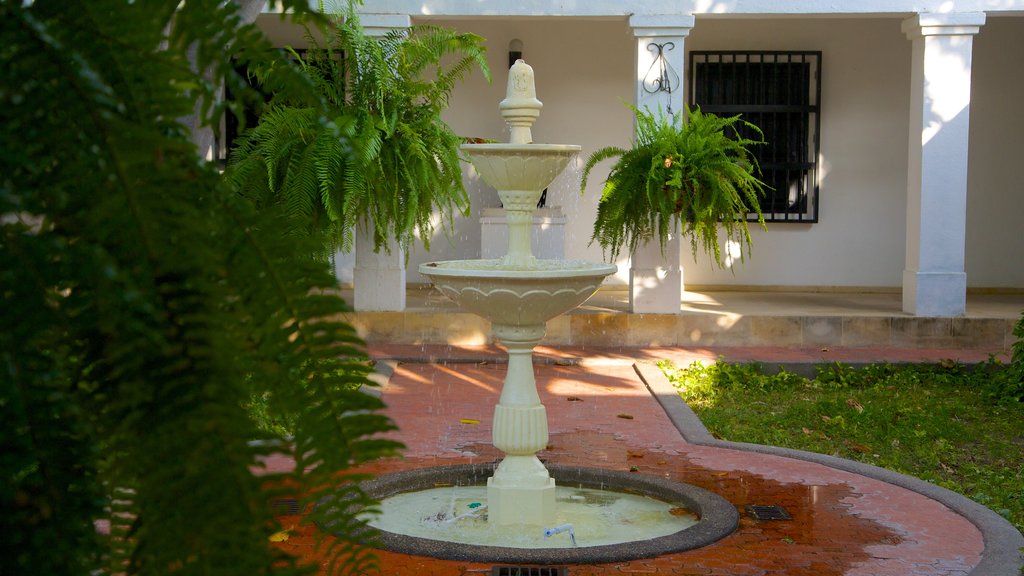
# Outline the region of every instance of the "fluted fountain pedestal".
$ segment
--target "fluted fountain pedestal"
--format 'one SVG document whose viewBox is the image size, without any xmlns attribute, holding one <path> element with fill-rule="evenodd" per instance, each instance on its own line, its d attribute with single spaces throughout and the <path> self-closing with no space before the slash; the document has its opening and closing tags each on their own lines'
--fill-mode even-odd
<svg viewBox="0 0 1024 576">
<path fill-rule="evenodd" d="M 532 358 L 533 350 L 545 333 L 545 324 L 518 326 L 497 324 L 492 327 L 495 337 L 506 346 L 509 356 L 509 364 L 499 403 L 495 406 L 492 437 L 494 445 L 507 454 L 487 483 L 489 516 L 495 524 L 520 524 L 550 526 L 555 522 L 555 482 L 535 454 L 545 448 L 549 440 L 546 409 L 540 402 L 533 371 Z"/>
</svg>

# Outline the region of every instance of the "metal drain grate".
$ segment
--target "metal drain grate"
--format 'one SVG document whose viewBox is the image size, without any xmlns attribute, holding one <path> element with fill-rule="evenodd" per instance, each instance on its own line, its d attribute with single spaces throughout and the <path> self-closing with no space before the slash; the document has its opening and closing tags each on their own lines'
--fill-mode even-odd
<svg viewBox="0 0 1024 576">
<path fill-rule="evenodd" d="M 791 516 L 782 506 L 772 505 L 746 505 L 746 513 L 757 520 L 790 520 Z"/>
<path fill-rule="evenodd" d="M 300 507 L 297 499 L 287 498 L 281 499 L 274 499 L 270 501 L 272 513 L 277 516 L 294 515 L 298 515 L 300 512 Z"/>
<path fill-rule="evenodd" d="M 494 566 L 490 576 L 568 576 L 568 568 L 564 567 L 545 567 L 523 566 Z"/>
</svg>

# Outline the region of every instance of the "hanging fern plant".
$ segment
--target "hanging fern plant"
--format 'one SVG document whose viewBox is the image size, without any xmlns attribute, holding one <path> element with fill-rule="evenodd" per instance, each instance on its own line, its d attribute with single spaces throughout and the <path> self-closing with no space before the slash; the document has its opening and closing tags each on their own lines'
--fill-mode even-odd
<svg viewBox="0 0 1024 576">
<path fill-rule="evenodd" d="M 304 55 L 293 54 L 315 86 L 315 94 L 278 93 L 254 129 L 247 132 L 231 156 L 228 175 L 238 190 L 261 205 L 284 205 L 292 218 L 294 233 L 323 237 L 327 250 L 351 249 L 356 224 L 373 222 L 375 251 L 394 238 L 406 250 L 418 235 L 427 248 L 434 229 L 434 212 L 468 214 L 469 200 L 463 185 L 458 147 L 463 141 L 439 118 L 456 83 L 476 65 L 489 80 L 482 37 L 432 26 L 417 26 L 380 37 L 365 35 L 352 4 L 327 34 L 329 41 L 322 46 L 309 34 L 313 48 Z M 257 72 L 263 82 L 273 88 L 274 69 Z"/>
<path fill-rule="evenodd" d="M 751 240 L 747 223 L 749 215 L 756 214 L 758 223 L 764 224 L 758 201 L 766 186 L 758 177 L 758 166 L 748 147 L 764 143 L 761 130 L 738 116 L 725 118 L 703 113 L 697 108 L 687 111 L 686 122 L 631 106 L 636 116 L 637 128 L 636 144 L 631 148 L 605 147 L 589 156 L 584 167 L 581 190 L 585 190 L 590 171 L 601 161 L 617 157 L 604 186 L 592 237 L 614 261 L 624 246 L 630 254 L 643 244 L 657 238 L 663 251 L 672 231 L 681 225 L 683 234 L 689 237 L 694 255 L 701 249 L 712 258 L 713 265 L 727 267 L 718 236 L 723 229 L 728 239 L 739 244 L 741 260 L 750 250 Z M 760 137 L 755 139 L 741 135 L 740 126 Z"/>
</svg>

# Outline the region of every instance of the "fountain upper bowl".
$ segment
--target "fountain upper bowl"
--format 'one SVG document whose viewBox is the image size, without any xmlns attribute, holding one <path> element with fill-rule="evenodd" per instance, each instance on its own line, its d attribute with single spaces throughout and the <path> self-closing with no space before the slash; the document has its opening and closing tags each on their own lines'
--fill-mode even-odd
<svg viewBox="0 0 1024 576">
<path fill-rule="evenodd" d="M 540 191 L 547 187 L 566 166 L 571 158 L 582 149 L 577 145 L 549 144 L 523 144 L 495 143 L 493 144 L 465 144 L 459 148 L 467 154 L 478 173 L 485 182 L 499 191 Z"/>
<path fill-rule="evenodd" d="M 436 288 L 465 309 L 498 324 L 513 326 L 539 325 L 580 305 L 597 291 L 605 277 L 616 272 L 616 265 L 578 260 L 537 260 L 530 267 L 508 267 L 499 259 L 440 261 L 419 266 L 420 273 L 430 277 Z"/>
</svg>

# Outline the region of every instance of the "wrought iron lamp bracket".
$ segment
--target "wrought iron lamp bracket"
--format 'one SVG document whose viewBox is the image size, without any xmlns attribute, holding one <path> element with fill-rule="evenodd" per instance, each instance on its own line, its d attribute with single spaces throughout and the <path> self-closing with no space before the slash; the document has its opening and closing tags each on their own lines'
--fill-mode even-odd
<svg viewBox="0 0 1024 576">
<path fill-rule="evenodd" d="M 644 91 L 651 95 L 663 92 L 669 95 L 669 103 L 667 109 L 668 115 L 674 115 L 671 104 L 671 95 L 674 87 L 679 81 L 679 74 L 670 66 L 665 53 L 675 49 L 675 43 L 670 41 L 661 44 L 652 42 L 647 45 L 647 50 L 654 54 L 655 58 L 644 77 L 643 86 Z M 673 76 L 676 81 L 673 83 Z"/>
</svg>

